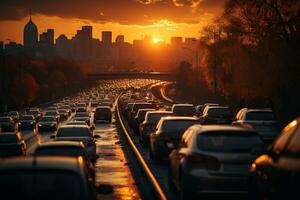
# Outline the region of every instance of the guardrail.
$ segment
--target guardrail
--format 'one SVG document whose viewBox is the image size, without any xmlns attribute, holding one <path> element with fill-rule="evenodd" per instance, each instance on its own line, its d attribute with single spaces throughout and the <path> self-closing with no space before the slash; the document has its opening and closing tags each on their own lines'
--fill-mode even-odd
<svg viewBox="0 0 300 200">
<path fill-rule="evenodd" d="M 129 133 L 124 124 L 123 119 L 120 113 L 119 106 L 119 98 L 120 98 L 122 94 L 120 94 L 117 99 L 116 111 L 117 117 L 118 120 L 125 135 L 127 140 L 137 159 L 143 170 L 150 182 L 153 188 L 158 199 L 163 200 L 167 200 L 167 198 L 161 187 L 151 171 L 143 157 L 134 143 Z"/>
</svg>

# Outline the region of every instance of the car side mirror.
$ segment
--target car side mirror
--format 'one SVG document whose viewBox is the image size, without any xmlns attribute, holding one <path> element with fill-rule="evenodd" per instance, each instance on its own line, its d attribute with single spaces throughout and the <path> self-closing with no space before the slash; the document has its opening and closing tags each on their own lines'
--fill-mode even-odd
<svg viewBox="0 0 300 200">
<path fill-rule="evenodd" d="M 50 139 L 54 139 L 55 137 L 55 135 L 51 135 L 50 138 Z"/>
</svg>

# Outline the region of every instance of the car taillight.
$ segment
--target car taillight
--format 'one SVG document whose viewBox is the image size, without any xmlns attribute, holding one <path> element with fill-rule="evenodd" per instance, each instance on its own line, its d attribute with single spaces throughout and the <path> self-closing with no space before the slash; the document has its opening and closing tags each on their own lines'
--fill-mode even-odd
<svg viewBox="0 0 300 200">
<path fill-rule="evenodd" d="M 220 165 L 221 165 L 218 159 L 214 157 L 209 155 L 197 154 L 191 154 L 193 155 L 188 155 L 186 158 L 189 165 L 194 167 L 203 169 L 212 170 L 216 171 L 220 169 Z"/>
</svg>

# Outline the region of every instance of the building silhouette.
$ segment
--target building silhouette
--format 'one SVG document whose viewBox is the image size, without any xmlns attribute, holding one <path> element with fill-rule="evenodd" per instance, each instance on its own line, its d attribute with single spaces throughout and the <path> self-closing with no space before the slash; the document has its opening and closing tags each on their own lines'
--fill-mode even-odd
<svg viewBox="0 0 300 200">
<path fill-rule="evenodd" d="M 118 43 L 124 43 L 125 42 L 124 35 L 118 35 L 116 38 L 115 42 Z"/>
<path fill-rule="evenodd" d="M 27 24 L 25 25 L 23 35 L 23 42 L 25 49 L 32 50 L 37 45 L 38 41 L 38 29 L 36 25 L 32 22 L 31 15 L 30 18 Z"/>
</svg>

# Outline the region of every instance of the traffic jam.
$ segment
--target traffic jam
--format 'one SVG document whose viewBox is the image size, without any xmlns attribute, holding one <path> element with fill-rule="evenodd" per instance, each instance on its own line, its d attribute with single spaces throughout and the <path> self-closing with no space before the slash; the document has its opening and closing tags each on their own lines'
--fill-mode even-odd
<svg viewBox="0 0 300 200">
<path fill-rule="evenodd" d="M 282 129 L 271 108 L 242 108 L 234 110 L 228 106 L 213 102 L 197 105 L 184 102 L 169 102 L 160 91 L 166 82 L 149 79 L 100 80 L 95 87 L 72 96 L 27 109 L 2 113 L 0 119 L 0 191 L 2 199 L 198 199 L 202 198 L 257 199 L 280 199 L 297 195 L 296 187 L 300 184 L 299 170 L 300 136 L 299 119 L 295 119 Z"/>
</svg>

